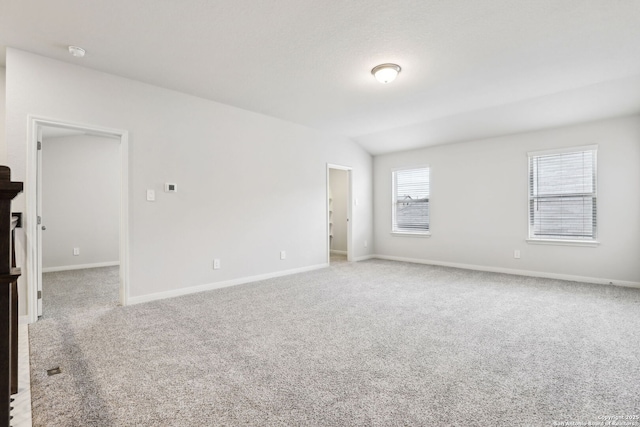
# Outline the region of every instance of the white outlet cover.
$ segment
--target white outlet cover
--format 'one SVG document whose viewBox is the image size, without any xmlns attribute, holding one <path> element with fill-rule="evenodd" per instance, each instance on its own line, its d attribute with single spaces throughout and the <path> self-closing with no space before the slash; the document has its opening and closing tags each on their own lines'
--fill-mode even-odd
<svg viewBox="0 0 640 427">
<path fill-rule="evenodd" d="M 149 201 L 155 201 L 155 191 L 151 189 L 148 189 L 146 192 L 146 200 Z"/>
</svg>

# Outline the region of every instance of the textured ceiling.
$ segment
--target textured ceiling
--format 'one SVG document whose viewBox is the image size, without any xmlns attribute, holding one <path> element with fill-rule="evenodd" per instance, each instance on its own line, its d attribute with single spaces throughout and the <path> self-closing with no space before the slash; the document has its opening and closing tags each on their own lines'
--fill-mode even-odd
<svg viewBox="0 0 640 427">
<path fill-rule="evenodd" d="M 394 1 L 368 0 L 215 0 L 56 0 L 0 0 L 0 44 L 180 91 L 353 138 L 373 154 L 498 135 L 640 112 L 640 0 L 398 0 Z M 371 67 L 384 62 L 398 63 L 404 69 L 395 82 L 381 86 L 370 74 Z M 82 46 L 88 53 L 82 60 L 70 56 L 65 49 L 70 44 Z"/>
</svg>

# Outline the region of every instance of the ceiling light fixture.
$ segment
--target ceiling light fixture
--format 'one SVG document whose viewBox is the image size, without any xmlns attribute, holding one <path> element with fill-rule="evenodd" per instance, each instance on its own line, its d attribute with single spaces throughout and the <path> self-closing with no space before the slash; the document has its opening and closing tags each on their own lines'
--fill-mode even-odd
<svg viewBox="0 0 640 427">
<path fill-rule="evenodd" d="M 70 54 L 74 56 L 74 57 L 83 58 L 86 52 L 83 48 L 76 46 L 69 46 L 68 49 Z"/>
<path fill-rule="evenodd" d="M 386 84 L 394 80 L 402 69 L 399 65 L 389 63 L 385 63 L 374 67 L 371 71 L 372 75 L 381 83 Z"/>
</svg>

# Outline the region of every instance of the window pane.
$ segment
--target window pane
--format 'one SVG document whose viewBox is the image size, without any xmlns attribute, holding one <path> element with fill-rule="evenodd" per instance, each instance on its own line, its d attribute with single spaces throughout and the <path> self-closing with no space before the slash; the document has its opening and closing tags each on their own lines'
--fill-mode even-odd
<svg viewBox="0 0 640 427">
<path fill-rule="evenodd" d="M 595 170 L 594 152 L 589 151 L 585 152 L 568 153 L 533 157 L 533 195 L 571 194 L 582 193 L 592 193 L 594 189 L 594 182 L 593 178 Z"/>
<path fill-rule="evenodd" d="M 413 203 L 398 203 L 396 210 L 396 222 L 397 228 L 406 229 L 414 229 L 418 230 L 422 229 L 427 230 L 429 229 L 429 209 L 428 200 L 423 200 Z"/>
<path fill-rule="evenodd" d="M 541 236 L 562 238 L 589 239 L 595 238 L 595 199 L 591 197 L 562 197 L 558 198 L 550 197 L 538 198 L 532 200 L 533 217 L 532 232 L 534 236 Z"/>
<path fill-rule="evenodd" d="M 396 231 L 419 232 L 424 232 L 429 230 L 429 168 L 418 168 L 395 171 L 393 174 L 394 190 L 394 210 L 392 230 Z"/>
<path fill-rule="evenodd" d="M 529 215 L 530 219 L 530 237 L 537 237 L 563 239 L 591 240 L 596 238 L 596 150 L 591 150 L 578 151 L 548 155 L 530 156 L 529 161 L 530 173 L 529 177 L 530 195 Z"/>
</svg>

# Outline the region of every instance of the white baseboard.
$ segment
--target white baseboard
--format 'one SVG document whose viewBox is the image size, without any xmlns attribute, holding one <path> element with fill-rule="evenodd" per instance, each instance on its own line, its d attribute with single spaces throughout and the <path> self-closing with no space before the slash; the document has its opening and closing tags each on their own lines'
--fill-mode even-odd
<svg viewBox="0 0 640 427">
<path fill-rule="evenodd" d="M 347 251 L 339 250 L 333 250 L 333 249 L 329 251 L 332 254 L 347 255 L 348 253 Z"/>
<path fill-rule="evenodd" d="M 364 255 L 366 256 L 356 257 L 352 260 L 356 262 L 363 261 L 377 258 L 377 256 L 375 255 Z"/>
<path fill-rule="evenodd" d="M 555 273 L 525 270 L 496 267 L 492 267 L 469 264 L 428 260 L 382 255 L 373 255 L 372 258 L 413 263 L 442 266 L 464 269 L 517 275 L 535 277 L 563 280 L 579 282 L 621 286 L 625 287 L 640 288 L 640 282 L 624 281 L 613 279 L 598 278 L 582 276 Z"/>
<path fill-rule="evenodd" d="M 168 291 L 133 297 L 129 297 L 127 301 L 129 306 L 141 303 L 170 298 L 233 286 L 274 278 L 326 268 L 330 264 L 324 263 L 305 267 L 281 271 L 259 275 L 206 284 Z"/>
<path fill-rule="evenodd" d="M 74 270 L 93 268 L 103 267 L 118 266 L 120 261 L 115 261 L 113 262 L 107 262 L 87 264 L 75 265 L 55 267 L 51 267 L 43 268 L 42 271 L 43 273 Z"/>
<path fill-rule="evenodd" d="M 29 316 L 27 315 L 22 315 L 18 317 L 18 324 L 29 324 Z"/>
</svg>

